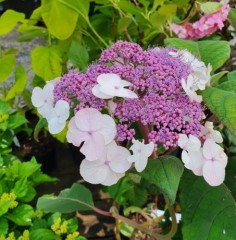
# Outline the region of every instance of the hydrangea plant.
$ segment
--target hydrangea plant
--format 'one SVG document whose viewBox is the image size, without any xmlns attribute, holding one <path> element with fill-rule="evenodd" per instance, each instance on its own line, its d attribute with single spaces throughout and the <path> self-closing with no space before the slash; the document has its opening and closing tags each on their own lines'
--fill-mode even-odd
<svg viewBox="0 0 236 240">
<path fill-rule="evenodd" d="M 155 158 L 160 154 L 160 145 L 167 151 L 178 146 L 183 149 L 182 154 L 182 160 L 186 168 L 191 169 L 195 175 L 202 176 L 212 186 L 220 185 L 224 180 L 227 157 L 219 143 L 223 141 L 219 131 L 214 130 L 212 122 L 207 121 L 202 102 L 202 96 L 198 93 L 210 85 L 210 79 L 211 65 L 206 66 L 204 62 L 199 60 L 186 50 L 177 50 L 173 48 L 150 48 L 144 51 L 138 44 L 122 41 L 118 41 L 109 48 L 103 51 L 98 61 L 90 65 L 85 73 L 71 71 L 60 78 L 47 83 L 43 89 L 37 87 L 33 90 L 32 99 L 33 105 L 38 108 L 40 114 L 47 119 L 49 131 L 53 134 L 62 132 L 68 120 L 67 141 L 80 149 L 85 157 L 80 166 L 80 173 L 85 180 L 93 184 L 114 185 L 133 165 L 139 173 L 147 166 L 147 160 Z M 137 133 L 140 129 L 141 136 Z"/>
</svg>

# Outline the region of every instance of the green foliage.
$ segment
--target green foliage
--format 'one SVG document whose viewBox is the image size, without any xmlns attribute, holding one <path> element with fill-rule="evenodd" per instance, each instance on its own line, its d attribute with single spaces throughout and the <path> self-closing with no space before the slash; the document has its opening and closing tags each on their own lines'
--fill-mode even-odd
<svg viewBox="0 0 236 240">
<path fill-rule="evenodd" d="M 78 20 L 78 16 L 77 12 L 72 9 L 68 7 L 60 1 L 58 0 L 42 0 L 42 17 L 50 33 L 56 37 L 61 40 L 64 40 L 71 36 L 76 26 L 77 20 Z M 71 17 L 66 17 L 66 16 L 70 16 Z"/>
<path fill-rule="evenodd" d="M 235 30 L 236 28 L 236 9 L 232 8 L 231 7 L 228 17 L 228 19 L 230 23 L 234 28 Z"/>
<path fill-rule="evenodd" d="M 15 78 L 15 82 L 14 84 L 8 92 L 6 96 L 6 101 L 10 100 L 21 94 L 24 90 L 26 86 L 27 82 L 27 75 L 25 71 L 23 65 L 22 67 L 21 65 L 16 68 Z"/>
<path fill-rule="evenodd" d="M 236 94 L 231 92 L 225 91 L 218 88 L 212 87 L 210 87 L 205 90 L 202 93 L 203 98 L 205 102 L 209 108 L 219 119 L 219 120 L 223 122 L 234 135 L 236 135 L 236 110 L 235 106 L 236 98 Z"/>
<path fill-rule="evenodd" d="M 78 210 L 82 211 L 87 210 L 91 210 L 91 209 L 93 205 L 92 195 L 90 191 L 82 185 L 77 183 L 74 183 L 70 189 L 66 189 L 60 192 L 60 193 L 57 197 L 55 196 L 44 196 L 39 198 L 37 204 L 37 208 L 48 212 L 53 212 L 70 213 Z"/>
<path fill-rule="evenodd" d="M 174 47 L 178 49 L 186 49 L 190 51 L 193 54 L 200 60 L 201 60 L 207 64 L 209 63 L 211 64 L 213 68 L 213 72 L 224 64 L 227 59 L 229 58 L 230 54 L 230 50 L 229 43 L 225 41 L 207 40 L 200 41 L 196 42 L 192 41 L 179 39 L 175 38 L 168 38 L 170 39 L 165 39 L 165 45 Z"/>
<path fill-rule="evenodd" d="M 167 156 L 165 157 L 161 157 L 154 160 L 148 162 L 148 164 L 146 168 L 141 174 L 141 176 L 152 183 L 154 183 L 167 197 L 171 203 L 175 202 L 176 195 L 178 188 L 180 179 L 182 175 L 184 168 L 183 164 L 182 164 L 178 158 L 171 156 Z"/>
<path fill-rule="evenodd" d="M 214 2 L 204 2 L 206 3 L 201 3 L 200 6 L 201 11 L 206 14 L 210 14 L 213 13 L 217 11 L 223 6 L 222 3 Z"/>
<path fill-rule="evenodd" d="M 182 229 L 183 234 L 183 238 L 187 240 L 200 240 L 198 239 L 207 240 L 223 239 L 227 240 L 232 239 L 236 239 L 235 225 L 236 219 L 236 207 L 235 202 L 229 191 L 225 185 L 222 185 L 214 188 L 210 186 L 201 178 L 193 175 L 188 171 L 186 171 L 181 181 L 180 186 L 180 198 L 182 213 L 183 228 Z"/>
<path fill-rule="evenodd" d="M 12 30 L 18 22 L 22 22 L 24 20 L 25 16 L 23 13 L 20 13 L 13 10 L 7 10 L 1 15 L 0 22 L 0 36 L 3 35 L 4 35 L 12 31 Z"/>
<path fill-rule="evenodd" d="M 6 55 L 1 58 L 0 59 L 0 73 L 1 71 L 0 78 L 0 82 L 4 82 L 10 75 L 13 71 L 15 66 L 15 56 L 13 54 L 10 54 Z"/>
<path fill-rule="evenodd" d="M 38 46 L 31 52 L 32 64 L 33 69 L 35 73 L 46 81 L 51 80 L 61 75 L 62 71 L 61 61 L 62 61 L 60 56 L 56 48 L 48 47 Z"/>
</svg>

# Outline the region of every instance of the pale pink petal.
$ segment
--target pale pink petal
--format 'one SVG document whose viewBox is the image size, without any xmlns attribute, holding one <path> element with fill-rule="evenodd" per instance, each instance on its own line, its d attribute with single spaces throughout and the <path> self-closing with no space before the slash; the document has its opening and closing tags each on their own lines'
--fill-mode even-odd
<svg viewBox="0 0 236 240">
<path fill-rule="evenodd" d="M 188 153 L 184 150 L 183 149 L 181 156 L 181 158 L 183 162 L 184 163 L 186 168 L 189 169 L 191 169 L 189 165 L 190 161 L 190 159 Z"/>
<path fill-rule="evenodd" d="M 109 113 L 112 115 L 114 113 L 117 106 L 117 102 L 116 104 L 113 100 L 108 100 L 107 104 Z"/>
<path fill-rule="evenodd" d="M 131 155 L 129 151 L 124 147 L 118 146 L 113 146 L 108 149 L 107 156 L 110 163 L 109 165 L 112 170 L 117 173 L 123 173 L 127 171 L 131 166 L 131 164 L 128 160 L 128 157 Z"/>
<path fill-rule="evenodd" d="M 221 133 L 219 131 L 213 130 L 212 132 L 211 130 L 210 137 L 217 143 L 222 143 L 223 141 L 223 139 Z"/>
<path fill-rule="evenodd" d="M 48 82 L 44 87 L 43 90 L 45 93 L 45 94 L 48 98 L 52 98 L 53 100 L 53 95 L 54 85 L 52 83 Z"/>
<path fill-rule="evenodd" d="M 107 74 L 102 74 L 97 77 L 97 82 L 101 85 L 120 85 L 121 78 L 116 74 L 110 73 L 105 73 Z"/>
<path fill-rule="evenodd" d="M 110 186 L 117 183 L 119 179 L 123 177 L 125 174 L 120 173 L 116 173 L 111 170 L 108 170 L 105 180 L 100 183 L 106 186 Z"/>
<path fill-rule="evenodd" d="M 133 84 L 125 80 L 121 80 L 120 82 L 120 86 L 123 87 L 128 87 L 132 85 Z"/>
<path fill-rule="evenodd" d="M 69 103 L 63 100 L 60 100 L 56 102 L 55 109 L 54 107 L 56 114 L 57 112 L 57 116 L 59 116 L 58 121 L 61 122 L 65 122 L 69 117 L 69 112 L 70 106 L 69 108 Z"/>
<path fill-rule="evenodd" d="M 219 150 L 219 145 L 218 145 L 213 141 L 215 140 L 210 139 L 206 139 L 203 145 L 203 155 L 206 159 L 211 160 L 211 159 L 216 157 L 218 155 L 220 148 Z"/>
<path fill-rule="evenodd" d="M 54 111 L 53 109 L 53 105 L 50 103 L 46 103 L 40 107 L 38 107 L 38 112 L 45 118 L 47 118 L 47 120 L 51 118 L 50 116 L 51 116 L 52 111 Z"/>
<path fill-rule="evenodd" d="M 189 152 L 189 164 L 188 162 L 189 169 L 191 169 L 195 175 L 200 176 L 202 176 L 203 175 L 202 170 L 205 163 L 205 159 L 203 157 L 202 153 L 202 149 L 198 150 L 200 151 L 193 152 Z"/>
<path fill-rule="evenodd" d="M 91 135 L 90 136 L 85 142 L 79 151 L 85 155 L 87 160 L 91 161 L 98 160 L 99 158 L 102 154 L 105 148 L 105 142 L 104 138 L 100 133 L 96 132 Z"/>
<path fill-rule="evenodd" d="M 128 93 L 128 97 L 125 98 L 128 98 L 133 99 L 138 98 L 138 95 L 134 92 L 128 89 L 125 91 Z"/>
<path fill-rule="evenodd" d="M 138 157 L 136 161 L 135 162 L 135 167 L 138 172 L 142 172 L 145 168 L 147 164 L 148 161 L 148 157 L 147 156 L 143 156 L 142 153 L 140 156 L 136 156 Z"/>
<path fill-rule="evenodd" d="M 126 159 L 131 163 L 133 163 L 137 161 L 138 160 L 137 155 L 131 155 Z"/>
<path fill-rule="evenodd" d="M 113 119 L 113 118 L 108 115 L 102 115 L 101 122 L 102 127 L 97 131 L 102 134 L 104 138 L 106 144 L 110 143 L 115 137 L 117 132 L 116 127 L 116 125 Z"/>
<path fill-rule="evenodd" d="M 70 121 L 68 126 L 67 139 L 68 143 L 72 143 L 75 146 L 79 147 L 83 141 L 87 140 L 89 136 L 88 136 L 87 132 L 85 132 L 79 131 L 75 123 L 75 118 L 73 117 Z"/>
<path fill-rule="evenodd" d="M 198 151 L 200 149 L 201 145 L 201 144 L 200 140 L 196 137 L 192 135 L 190 135 L 189 138 L 189 140 L 187 144 L 186 149 L 188 151 Z"/>
<path fill-rule="evenodd" d="M 216 161 L 208 161 L 204 164 L 203 169 L 203 176 L 207 183 L 212 186 L 218 186 L 223 183 L 225 176 L 225 169 L 223 165 L 220 162 Z"/>
<path fill-rule="evenodd" d="M 49 132 L 52 134 L 56 134 L 61 132 L 64 129 L 66 122 L 62 123 L 58 122 L 58 119 L 57 118 L 53 118 L 49 120 L 48 123 Z"/>
<path fill-rule="evenodd" d="M 92 88 L 92 91 L 93 95 L 101 99 L 110 99 L 114 96 L 111 96 L 107 94 L 101 92 L 100 89 L 101 85 L 98 84 L 96 85 Z"/>
<path fill-rule="evenodd" d="M 89 161 L 85 159 L 81 162 L 80 169 L 80 173 L 84 180 L 90 183 L 94 184 L 98 184 L 103 182 L 106 178 L 110 168 L 101 161 Z"/>
<path fill-rule="evenodd" d="M 85 108 L 83 109 L 82 109 L 75 114 L 75 121 L 77 128 L 83 131 L 89 131 L 87 132 L 96 131 L 101 128 L 102 124 L 102 115 L 97 109 L 91 108 Z"/>
<path fill-rule="evenodd" d="M 31 101 L 34 107 L 42 107 L 40 106 L 44 105 L 45 96 L 42 89 L 39 87 L 35 87 L 32 92 Z"/>
<path fill-rule="evenodd" d="M 188 143 L 188 139 L 187 135 L 183 134 L 179 134 L 178 136 L 179 136 L 178 142 L 178 146 L 183 149 L 187 148 L 186 147 L 187 141 Z"/>
</svg>

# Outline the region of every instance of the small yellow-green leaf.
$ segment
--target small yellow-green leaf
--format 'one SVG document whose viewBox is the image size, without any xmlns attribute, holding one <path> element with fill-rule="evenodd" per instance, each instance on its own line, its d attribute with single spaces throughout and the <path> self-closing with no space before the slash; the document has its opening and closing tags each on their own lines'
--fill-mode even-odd
<svg viewBox="0 0 236 240">
<path fill-rule="evenodd" d="M 223 5 L 222 3 L 216 2 L 204 2 L 206 3 L 201 3 L 200 6 L 201 11 L 206 14 L 210 14 L 215 12 L 219 10 Z"/>
<path fill-rule="evenodd" d="M 8 92 L 6 98 L 7 101 L 22 93 L 25 88 L 27 81 L 27 75 L 25 71 L 23 65 L 22 67 L 21 65 L 16 68 L 15 78 L 15 82 L 11 89 Z"/>
<path fill-rule="evenodd" d="M 51 80 L 61 75 L 62 71 L 61 61 L 61 57 L 59 56 L 57 51 L 55 48 L 49 47 L 37 46 L 31 53 L 32 67 L 35 73 L 46 81 Z"/>
<path fill-rule="evenodd" d="M 2 15 L 0 19 L 0 35 L 4 35 L 8 33 L 13 29 L 17 22 L 21 22 L 25 18 L 25 14 L 23 13 L 17 12 L 13 10 L 6 10 Z"/>
<path fill-rule="evenodd" d="M 4 82 L 10 75 L 14 69 L 15 65 L 15 56 L 13 54 L 9 54 L 7 55 L 6 55 L 2 58 L 0 58 L 0 82 Z"/>
</svg>

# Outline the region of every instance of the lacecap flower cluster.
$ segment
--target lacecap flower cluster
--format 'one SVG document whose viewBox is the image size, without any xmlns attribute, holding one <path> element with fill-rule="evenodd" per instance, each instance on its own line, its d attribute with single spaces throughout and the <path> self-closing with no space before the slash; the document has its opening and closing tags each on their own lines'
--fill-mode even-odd
<svg viewBox="0 0 236 240">
<path fill-rule="evenodd" d="M 202 126 L 201 122 L 206 118 L 201 104 L 202 98 L 196 91 L 203 90 L 210 84 L 210 77 L 211 65 L 207 66 L 185 50 L 178 50 L 171 48 L 151 48 L 145 51 L 137 44 L 123 41 L 118 41 L 108 49 L 104 50 L 97 62 L 90 65 L 85 73 L 70 71 L 59 79 L 47 83 L 43 89 L 37 87 L 33 90 L 32 99 L 33 105 L 38 108 L 40 114 L 47 119 L 49 131 L 54 134 L 62 131 L 68 120 L 67 141 L 78 147 L 85 157 L 80 166 L 80 173 L 85 180 L 91 183 L 98 184 L 111 185 L 117 182 L 133 164 L 137 171 L 141 172 L 145 169 L 148 159 L 161 144 L 167 151 L 170 147 L 180 146 L 183 150 L 182 159 L 186 167 L 198 175 L 202 175 L 210 185 L 220 185 L 223 181 L 227 159 L 222 161 L 211 156 L 205 154 L 204 149 L 210 145 L 222 152 L 221 157 L 225 159 L 224 152 L 212 136 L 213 126 Z M 139 141 L 137 129 L 141 129 L 145 141 Z M 132 142 L 132 146 L 128 149 L 121 146 L 121 142 L 128 144 Z M 201 155 L 200 159 L 193 158 L 194 152 Z M 69 118 L 69 108 L 74 113 Z M 219 172 L 219 178 L 211 171 Z M 188 145 L 195 146 L 189 149 Z"/>
</svg>

